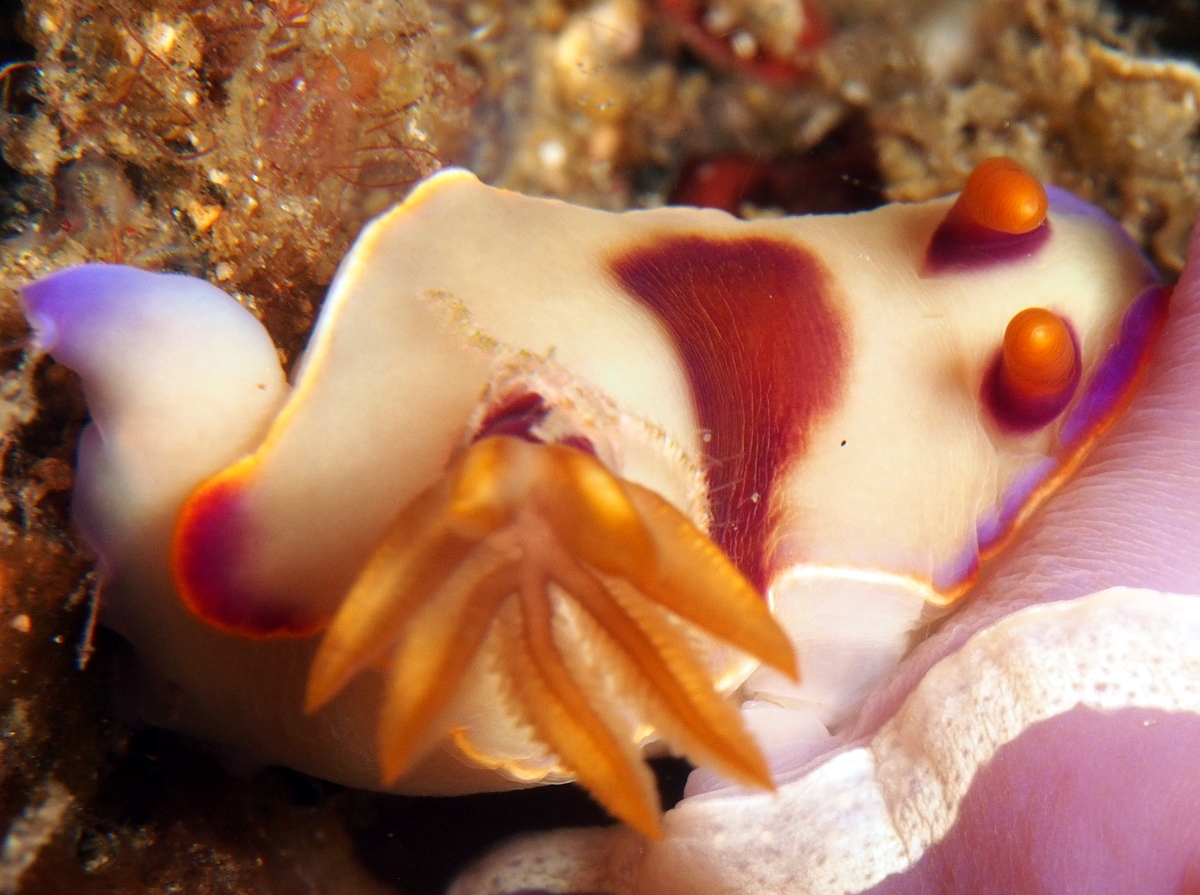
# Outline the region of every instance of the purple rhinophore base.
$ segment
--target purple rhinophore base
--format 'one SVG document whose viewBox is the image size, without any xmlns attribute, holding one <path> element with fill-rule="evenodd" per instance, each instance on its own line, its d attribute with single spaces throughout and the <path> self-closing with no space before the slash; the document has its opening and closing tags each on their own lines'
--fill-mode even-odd
<svg viewBox="0 0 1200 895">
<path fill-rule="evenodd" d="M 924 276 L 935 276 L 943 273 L 981 270 L 995 265 L 1023 260 L 1032 256 L 1048 241 L 1050 230 L 1048 220 L 1026 234 L 1006 234 L 961 219 L 952 208 L 932 236 L 926 254 L 923 270 Z"/>
<path fill-rule="evenodd" d="M 997 351 L 984 377 L 980 397 L 981 403 L 988 409 L 994 422 L 1004 431 L 1014 434 L 1027 434 L 1043 428 L 1059 416 L 1075 396 L 1081 377 L 1081 367 L 1078 360 L 1081 355 L 1079 341 L 1070 323 L 1065 321 L 1067 326 L 1076 360 L 1070 381 L 1059 393 L 1038 399 L 1031 399 L 1015 394 L 1005 380 L 1002 370 L 1002 351 Z"/>
</svg>

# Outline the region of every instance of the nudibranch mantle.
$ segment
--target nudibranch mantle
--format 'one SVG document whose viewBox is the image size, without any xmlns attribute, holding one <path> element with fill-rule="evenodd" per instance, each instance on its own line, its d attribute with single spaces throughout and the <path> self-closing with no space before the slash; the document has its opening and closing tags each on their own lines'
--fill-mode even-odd
<svg viewBox="0 0 1200 895">
<path fill-rule="evenodd" d="M 159 554 L 169 541 L 179 507 L 198 481 L 218 466 L 234 462 L 260 443 L 269 421 L 281 405 L 288 389 L 275 347 L 258 320 L 219 289 L 193 277 L 153 273 L 116 266 L 96 265 L 69 270 L 23 288 L 37 350 L 47 351 L 80 374 L 93 422 L 83 433 L 72 514 L 90 543 L 101 547 L 102 561 L 121 558 L 104 572 L 112 577 L 146 545 L 127 541 L 153 531 Z M 221 362 L 214 363 L 211 353 L 214 343 L 221 344 Z M 180 414 L 180 407 L 193 407 L 196 413 Z"/>
<path fill-rule="evenodd" d="M 95 420 L 81 452 L 80 513 L 86 518 L 120 480 L 156 481 L 155 490 L 128 499 L 155 507 L 152 525 L 127 512 L 85 523 L 106 568 L 108 614 L 175 694 L 155 720 L 345 783 L 379 786 L 380 744 L 371 742 L 380 701 L 428 713 L 432 724 L 394 760 L 402 791 L 461 792 L 582 773 L 543 742 L 549 720 L 530 718 L 537 693 L 519 693 L 526 671 L 548 683 L 584 679 L 599 703 L 592 721 L 640 741 L 656 726 L 626 706 L 631 679 L 621 659 L 646 638 L 669 657 L 655 681 L 695 681 L 690 649 L 705 657 L 719 690 L 738 686 L 752 666 L 713 636 L 786 671 L 792 660 L 746 582 L 764 591 L 805 664 L 800 686 L 764 669 L 746 685 L 761 718 L 806 711 L 826 725 L 836 722 L 899 657 L 928 609 L 953 601 L 1026 513 L 1073 465 L 1130 394 L 1167 298 L 1135 246 L 1096 211 L 1054 192 L 1036 241 L 997 258 L 933 269 L 926 260 L 933 235 L 955 207 L 953 198 L 850 215 L 742 222 L 720 212 L 670 208 L 614 215 L 489 188 L 463 170 L 445 170 L 418 186 L 405 203 L 370 224 L 343 262 L 284 404 L 279 370 L 262 373 L 265 333 L 246 362 L 218 338 L 203 342 L 184 325 L 133 327 L 121 350 L 71 349 L 54 332 L 107 333 L 140 302 L 168 309 L 175 280 L 101 267 L 65 272 L 27 288 L 27 304 L 47 348 L 82 373 Z M 1059 416 L 1032 430 L 998 416 L 984 393 L 1011 319 L 1027 307 L 1046 307 L 1065 322 L 1078 367 L 1078 391 Z M 548 590 L 543 646 L 567 655 L 559 672 L 540 665 L 527 582 L 520 603 L 474 619 L 470 596 L 490 593 L 487 582 L 538 550 L 542 530 L 612 586 L 611 605 L 555 546 L 538 580 L 593 595 L 585 613 L 559 590 Z M 464 683 L 453 693 L 405 694 L 405 677 L 383 680 L 390 649 L 403 669 L 436 668 L 389 624 L 436 631 L 440 619 L 470 623 L 481 660 L 455 666 Z M 449 592 L 440 608 L 378 603 L 363 583 L 401 574 L 419 582 L 432 574 Z M 670 717 L 651 712 L 665 737 L 708 759 L 697 730 L 739 738 L 717 704 L 695 697 L 710 726 L 673 730 Z M 174 406 L 148 383 L 220 379 L 229 361 L 230 395 L 268 385 L 255 406 L 189 385 Z M 655 575 L 692 583 L 697 606 L 665 603 L 684 623 L 637 597 L 655 591 Z M 633 619 L 623 641 L 597 619 L 612 612 Z M 73 296 L 99 294 L 103 314 L 75 314 Z M 529 651 L 507 660 L 504 645 L 526 625 Z M 596 486 L 573 517 L 560 496 Z M 473 766 L 431 748 L 445 733 Z M 204 350 L 173 371 L 173 354 L 185 342 Z M 429 558 L 448 546 L 465 564 L 452 570 Z M 407 545 L 427 536 L 437 550 L 417 557 Z M 227 421 L 228 434 L 201 434 L 205 420 Z M 763 779 L 749 757 L 735 777 Z M 299 638 L 326 628 L 325 646 Z M 544 478 L 547 459 L 568 478 Z M 741 578 L 700 532 L 740 566 Z"/>
<path fill-rule="evenodd" d="M 797 563 L 893 571 L 953 592 L 966 574 L 962 552 L 977 525 L 1035 454 L 1054 455 L 1056 428 L 1014 438 L 991 425 L 979 408 L 979 383 L 1010 317 L 1028 306 L 1049 305 L 1073 325 L 1089 372 L 1116 340 L 1122 312 L 1154 280 L 1135 248 L 1086 218 L 1068 215 L 1054 221 L 1054 241 L 1031 259 L 997 269 L 923 278 L 919 258 L 950 201 L 890 207 L 859 215 L 804 217 L 749 224 L 715 211 L 672 209 L 613 215 L 487 188 L 465 171 L 450 170 L 428 179 L 404 204 L 369 227 L 343 265 L 283 412 L 245 475 L 244 513 L 252 520 L 268 518 L 303 492 L 312 524 L 265 535 L 239 575 L 266 600 L 276 590 L 331 612 L 391 514 L 438 474 L 463 437 L 463 419 L 481 415 L 479 394 L 520 369 L 567 380 L 572 408 L 606 462 L 695 515 L 703 515 L 708 500 L 702 470 L 717 478 L 737 449 L 742 463 L 719 483 L 731 488 L 775 438 L 789 443 L 761 478 L 773 493 L 746 493 L 757 506 L 741 525 L 776 516 L 756 545 L 768 579 Z M 789 376 L 778 357 L 748 363 L 747 383 L 717 381 L 743 360 L 710 356 L 722 350 L 748 355 L 762 350 L 740 332 L 720 332 L 703 320 L 736 302 L 768 304 L 753 279 L 778 273 L 824 278 L 824 285 L 798 297 L 833 318 L 817 339 L 844 341 L 816 372 L 833 381 L 802 432 L 760 433 L 751 427 L 782 413 L 754 392 L 755 378 Z M 746 431 L 703 430 L 696 403 L 766 405 L 757 418 L 722 405 L 707 415 Z M 688 366 L 714 371 L 702 385 L 717 393 L 692 399 Z M 816 340 L 793 346 L 792 366 L 826 346 Z M 691 331 L 661 319 L 693 309 Z M 401 396 L 406 410 L 393 421 L 378 412 Z M 768 392 L 808 389 L 770 378 Z M 758 324 L 757 337 L 790 321 L 776 318 Z M 705 437 L 727 440 L 727 452 L 705 450 Z M 691 276 L 687 288 L 652 278 Z M 721 265 L 730 266 L 743 282 L 721 279 Z M 745 325 L 756 321 L 734 312 L 725 319 Z"/>
</svg>

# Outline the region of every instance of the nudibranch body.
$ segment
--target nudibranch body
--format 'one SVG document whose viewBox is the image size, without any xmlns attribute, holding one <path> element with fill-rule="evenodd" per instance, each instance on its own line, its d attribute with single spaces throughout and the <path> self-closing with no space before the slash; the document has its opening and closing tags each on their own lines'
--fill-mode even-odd
<svg viewBox="0 0 1200 895">
<path fill-rule="evenodd" d="M 1066 476 L 1130 394 L 1165 308 L 1167 294 L 1133 244 L 1091 206 L 1052 191 L 1048 217 L 980 214 L 979 187 L 954 198 L 851 215 L 742 222 L 720 212 L 671 208 L 615 215 L 500 191 L 453 169 L 434 176 L 366 230 L 342 264 L 290 391 L 254 318 L 207 286 L 124 269 L 80 267 L 27 287 L 26 299 L 41 345 L 82 374 L 94 421 L 81 448 L 76 514 L 104 563 L 106 613 L 170 693 L 148 711 L 156 721 L 345 783 L 415 792 L 458 792 L 578 777 L 612 811 L 646 833 L 658 831 L 652 783 L 633 750 L 656 737 L 742 782 L 769 784 L 767 766 L 735 713 L 713 693 L 743 685 L 745 719 L 765 741 L 835 724 L 900 657 L 927 612 L 955 601 L 1031 508 Z M 791 682 L 793 644 L 803 666 L 802 683 Z"/>
<path fill-rule="evenodd" d="M 1198 227 L 1144 382 L 1126 411 L 1062 488 L 1052 496 L 990 567 L 961 609 L 911 651 L 817 756 L 800 754 L 792 771 L 776 776 L 777 792 L 767 796 L 728 786 L 687 797 L 664 817 L 665 841 L 651 844 L 620 828 L 557 831 L 510 843 L 461 876 L 450 895 L 517 895 L 523 893 L 634 895 L 951 895 L 1019 892 L 1170 895 L 1197 892 L 1200 872 L 1200 511 L 1200 236 Z"/>
</svg>

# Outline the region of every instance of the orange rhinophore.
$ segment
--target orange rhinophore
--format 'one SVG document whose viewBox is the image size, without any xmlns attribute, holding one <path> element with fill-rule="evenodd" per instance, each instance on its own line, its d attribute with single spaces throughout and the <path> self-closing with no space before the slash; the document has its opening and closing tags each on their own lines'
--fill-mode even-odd
<svg viewBox="0 0 1200 895">
<path fill-rule="evenodd" d="M 1065 321 L 1055 313 L 1042 308 L 1028 308 L 1014 316 L 1005 331 L 1002 350 L 1004 378 L 1008 388 L 1034 399 L 1060 394 L 1077 379 L 1078 349 Z"/>
<path fill-rule="evenodd" d="M 1034 256 L 1049 239 L 1049 200 L 1045 187 L 1016 161 L 1002 157 L 993 157 L 980 162 L 968 177 L 963 189 L 931 237 L 927 250 L 924 268 L 927 274 L 936 275 L 942 272 L 981 268 Z"/>
<path fill-rule="evenodd" d="M 981 162 L 970 174 L 955 206 L 963 212 L 968 219 L 982 227 L 1001 233 L 1016 235 L 1028 233 L 1043 224 L 1048 211 L 1048 199 L 1043 185 L 1018 163 L 1008 158 L 994 157 Z"/>
</svg>

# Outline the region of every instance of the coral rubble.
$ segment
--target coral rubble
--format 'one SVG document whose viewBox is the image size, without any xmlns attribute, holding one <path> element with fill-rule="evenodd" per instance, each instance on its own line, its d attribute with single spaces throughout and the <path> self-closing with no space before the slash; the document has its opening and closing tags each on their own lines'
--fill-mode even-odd
<svg viewBox="0 0 1200 895">
<path fill-rule="evenodd" d="M 384 0 L 353 5 L 300 0 L 260 3 L 191 4 L 186 2 L 112 4 L 32 0 L 25 10 L 26 32 L 38 51 L 38 76 L 29 113 L 1 114 L 4 159 L 23 174 L 49 182 L 54 205 L 27 221 L 27 228 L 9 248 L 9 263 L 28 275 L 81 260 L 106 260 L 204 273 L 266 315 L 280 344 L 295 345 L 309 324 L 314 305 L 341 255 L 364 222 L 400 197 L 413 182 L 459 156 L 479 78 L 453 51 L 457 32 L 422 3 Z"/>
</svg>

